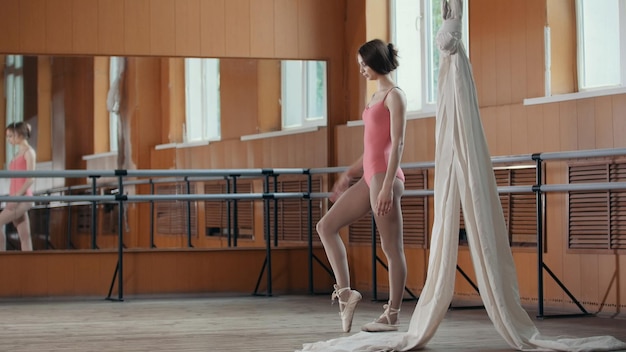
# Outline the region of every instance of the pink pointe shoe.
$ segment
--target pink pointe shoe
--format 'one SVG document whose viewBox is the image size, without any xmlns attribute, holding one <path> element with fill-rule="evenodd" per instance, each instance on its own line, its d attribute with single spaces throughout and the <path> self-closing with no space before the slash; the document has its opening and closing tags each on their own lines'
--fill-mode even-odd
<svg viewBox="0 0 626 352">
<path fill-rule="evenodd" d="M 335 290 L 332 294 L 332 298 L 333 302 L 336 298 L 339 301 L 340 315 L 342 322 L 342 328 L 344 332 L 350 332 L 352 324 L 353 317 L 355 309 L 362 296 L 359 292 L 355 290 L 351 290 L 350 287 L 338 288 L 337 285 L 333 285 Z M 342 301 L 340 296 L 344 291 L 349 291 L 350 295 L 347 301 Z"/>
<path fill-rule="evenodd" d="M 399 324 L 399 319 L 397 319 L 400 309 L 391 308 L 390 304 L 385 304 L 384 307 L 385 311 L 376 321 L 368 323 L 362 326 L 362 330 L 368 332 L 384 332 L 397 331 Z M 396 322 L 392 325 L 390 315 L 396 315 Z"/>
</svg>

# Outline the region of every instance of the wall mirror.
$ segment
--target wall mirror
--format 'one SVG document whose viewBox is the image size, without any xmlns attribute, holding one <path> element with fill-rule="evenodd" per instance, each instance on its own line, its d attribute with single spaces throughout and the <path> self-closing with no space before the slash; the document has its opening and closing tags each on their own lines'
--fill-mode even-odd
<svg viewBox="0 0 626 352">
<path fill-rule="evenodd" d="M 0 105 L 0 118 L 6 125 L 11 122 L 24 120 L 32 125 L 31 145 L 37 150 L 39 169 L 63 170 L 85 168 L 85 156 L 107 155 L 118 161 L 110 167 L 118 169 L 128 147 L 128 135 L 142 129 L 141 133 L 151 134 L 153 141 L 149 148 L 181 147 L 236 140 L 297 129 L 326 126 L 327 116 L 327 67 L 325 61 L 237 58 L 124 57 L 7 55 L 0 55 L 0 65 L 3 69 L 1 89 L 5 98 Z M 68 210 L 60 204 L 54 208 L 44 207 L 31 211 L 31 224 L 35 250 L 50 249 L 90 249 L 115 247 L 117 216 L 114 205 L 100 204 L 97 208 L 96 240 L 75 240 L 81 231 L 92 237 L 90 204 Z M 35 189 L 39 193 L 71 187 L 80 189 L 86 180 L 50 179 L 37 179 Z M 6 248 L 20 249 L 17 235 L 8 227 L 8 238 L 15 243 Z M 16 152 L 3 143 L 4 166 Z M 141 114 L 142 124 L 128 123 L 130 113 Z M 138 247 L 151 246 L 151 240 L 136 240 Z M 186 239 L 170 241 L 175 246 L 185 247 Z M 8 179 L 0 179 L 1 190 L 8 190 Z M 249 230 L 245 236 L 255 237 L 255 230 Z M 180 236 L 187 236 L 185 225 Z M 106 235 L 110 240 L 100 241 Z"/>
</svg>

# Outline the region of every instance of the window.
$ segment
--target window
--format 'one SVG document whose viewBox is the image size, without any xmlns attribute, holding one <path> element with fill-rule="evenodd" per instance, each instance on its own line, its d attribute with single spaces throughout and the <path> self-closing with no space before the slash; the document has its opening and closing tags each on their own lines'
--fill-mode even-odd
<svg viewBox="0 0 626 352">
<path fill-rule="evenodd" d="M 24 120 L 24 89 L 23 66 L 23 57 L 20 55 L 7 55 L 5 61 L 5 84 L 6 106 L 6 125 Z M 12 146 L 8 145 L 6 151 L 6 161 L 10 161 L 15 153 L 15 151 Z"/>
<path fill-rule="evenodd" d="M 601 2 L 588 0 L 577 0 L 576 6 L 577 22 L 578 64 L 579 90 L 587 90 L 596 88 L 624 86 L 626 82 L 626 1 L 620 0 L 605 0 Z"/>
<path fill-rule="evenodd" d="M 439 52 L 435 43 L 435 36 L 442 22 L 441 11 L 441 0 L 428 0 L 424 1 L 406 0 L 391 0 L 391 25 L 392 41 L 398 50 L 399 60 L 399 66 L 396 72 L 396 82 L 406 92 L 407 100 L 407 112 L 434 111 L 436 102 L 438 72 L 439 68 Z M 463 20 L 464 24 L 463 35 L 463 41 L 468 52 L 468 40 L 467 1 L 464 1 Z"/>
<path fill-rule="evenodd" d="M 326 90 L 327 86 L 326 77 L 326 61 L 313 61 L 283 60 L 281 64 L 281 101 L 282 129 L 286 129 L 311 126 L 325 126 L 327 117 L 326 106 Z"/>
<path fill-rule="evenodd" d="M 186 105 L 185 142 L 191 142 L 215 140 L 220 140 L 220 94 L 219 59 L 186 58 L 185 61 L 185 101 Z"/>
</svg>

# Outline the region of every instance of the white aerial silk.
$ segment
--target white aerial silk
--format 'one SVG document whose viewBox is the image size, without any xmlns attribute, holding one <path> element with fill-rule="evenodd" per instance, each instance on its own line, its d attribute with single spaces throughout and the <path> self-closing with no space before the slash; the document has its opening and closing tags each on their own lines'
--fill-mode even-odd
<svg viewBox="0 0 626 352">
<path fill-rule="evenodd" d="M 507 230 L 500 202 L 491 160 L 483 130 L 470 64 L 461 40 L 462 0 L 441 0 L 444 22 L 437 35 L 437 41 L 440 51 L 440 64 L 437 108 L 434 201 L 435 213 L 426 283 L 417 303 L 407 333 L 372 333 L 362 332 L 346 337 L 304 345 L 302 351 L 346 352 L 363 351 L 408 351 L 424 348 L 435 333 L 446 313 L 453 296 L 457 258 L 460 206 L 462 206 L 468 240 L 481 298 L 488 314 L 498 332 L 513 349 L 525 351 L 608 351 L 626 349 L 626 344 L 610 336 L 582 338 L 547 337 L 541 335 L 520 303 L 514 263 L 507 236 Z"/>
</svg>

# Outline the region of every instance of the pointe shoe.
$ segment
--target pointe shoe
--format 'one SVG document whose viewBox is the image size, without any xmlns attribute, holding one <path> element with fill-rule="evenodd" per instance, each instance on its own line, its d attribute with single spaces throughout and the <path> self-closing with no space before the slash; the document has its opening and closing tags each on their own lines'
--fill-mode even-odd
<svg viewBox="0 0 626 352">
<path fill-rule="evenodd" d="M 339 313 L 341 318 L 342 324 L 342 328 L 344 332 L 350 332 L 352 324 L 353 317 L 355 309 L 362 296 L 359 292 L 355 290 L 351 290 L 350 287 L 346 287 L 339 289 L 336 284 L 334 287 L 335 290 L 332 295 L 332 300 L 338 299 L 340 311 Z M 350 296 L 347 301 L 342 301 L 340 295 L 346 291 L 350 291 Z"/>
<path fill-rule="evenodd" d="M 392 325 L 390 315 L 398 315 L 400 310 L 400 309 L 391 308 L 389 304 L 385 304 L 384 307 L 385 311 L 376 321 L 368 323 L 362 326 L 362 330 L 368 332 L 384 332 L 397 331 L 399 324 L 398 325 L 399 319 L 396 319 L 396 323 Z"/>
</svg>

